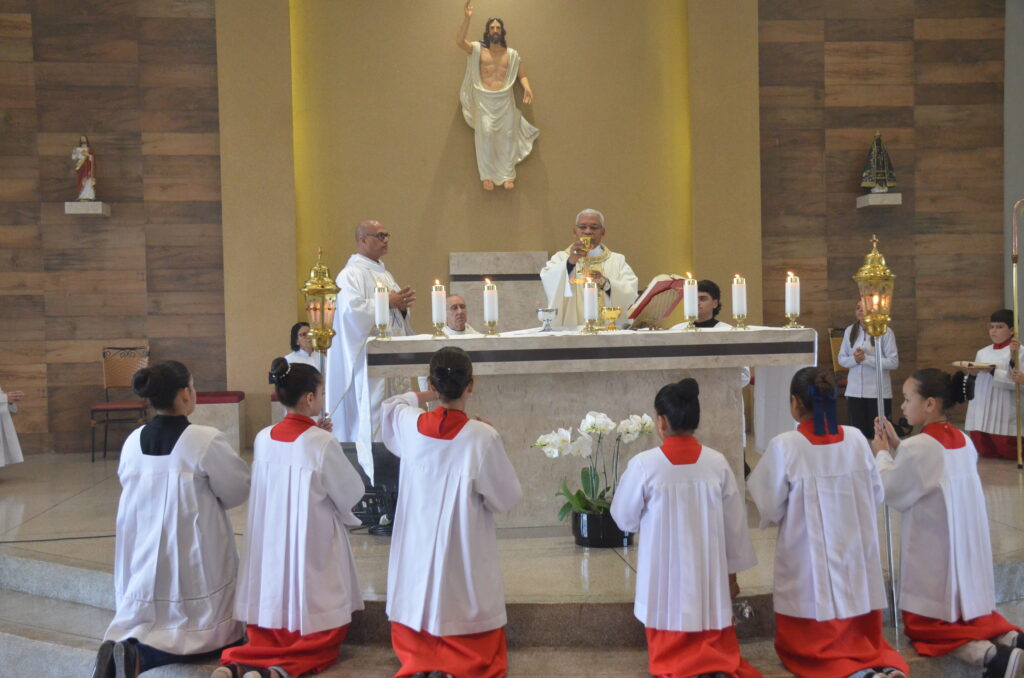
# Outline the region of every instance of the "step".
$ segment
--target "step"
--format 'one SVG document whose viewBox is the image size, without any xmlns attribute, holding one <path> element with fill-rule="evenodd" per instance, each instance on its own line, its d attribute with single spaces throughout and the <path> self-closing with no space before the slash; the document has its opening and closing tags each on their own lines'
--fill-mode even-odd
<svg viewBox="0 0 1024 678">
<path fill-rule="evenodd" d="M 102 633 L 111 615 L 109 610 L 20 592 L 0 591 L 0 666 L 4 667 L 4 675 L 29 676 L 36 678 L 58 678 L 89 675 Z M 605 678 L 646 678 L 646 653 L 643 648 L 551 647 L 550 643 L 557 641 L 561 645 L 566 639 L 557 630 L 548 636 L 548 645 L 510 647 L 510 675 L 537 678 L 565 678 L 570 675 L 584 675 Z M 390 678 L 399 667 L 388 644 L 357 642 L 353 636 L 343 647 L 339 663 L 319 675 L 325 678 Z M 900 651 L 910 664 L 914 678 L 977 678 L 978 670 L 951 658 L 928 659 L 918 656 L 904 639 Z M 771 640 L 741 642 L 743 656 L 768 678 L 793 678 L 778 662 Z M 207 678 L 215 667 L 214 662 L 163 667 L 144 674 L 148 678 Z M 999 606 L 1005 615 L 1019 623 L 1024 620 L 1024 601 Z M 359 626 L 361 620 L 356 619 L 352 630 Z M 614 629 L 610 632 L 623 632 L 623 628 Z"/>
</svg>

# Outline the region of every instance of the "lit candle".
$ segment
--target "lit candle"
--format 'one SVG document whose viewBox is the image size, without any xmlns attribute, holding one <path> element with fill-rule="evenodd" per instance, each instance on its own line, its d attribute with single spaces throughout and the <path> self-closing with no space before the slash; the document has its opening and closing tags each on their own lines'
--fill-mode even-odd
<svg viewBox="0 0 1024 678">
<path fill-rule="evenodd" d="M 485 323 L 497 323 L 499 316 L 498 295 L 496 285 L 492 283 L 489 279 L 485 279 L 483 296 L 484 316 Z"/>
<path fill-rule="evenodd" d="M 445 287 L 441 284 L 439 280 L 435 280 L 431 293 L 431 307 L 432 323 L 436 325 L 444 323 L 446 319 L 446 298 Z"/>
<path fill-rule="evenodd" d="M 389 296 L 391 290 L 380 281 L 377 281 L 375 289 L 374 306 L 374 317 L 376 325 L 390 325 Z"/>
<path fill-rule="evenodd" d="M 698 314 L 698 287 L 697 280 L 693 278 L 690 272 L 687 272 L 687 277 L 684 281 L 684 316 L 687 318 L 696 318 Z"/>
<path fill-rule="evenodd" d="M 800 314 L 800 283 L 799 278 L 793 271 L 788 271 L 785 286 L 785 314 L 788 316 L 795 316 Z"/>
<path fill-rule="evenodd" d="M 732 295 L 733 317 L 747 317 L 747 292 L 746 281 L 739 274 L 735 274 L 732 284 Z"/>
<path fill-rule="evenodd" d="M 594 320 L 596 321 L 598 317 L 598 304 L 597 285 L 588 277 L 583 287 L 583 312 L 585 321 Z"/>
</svg>

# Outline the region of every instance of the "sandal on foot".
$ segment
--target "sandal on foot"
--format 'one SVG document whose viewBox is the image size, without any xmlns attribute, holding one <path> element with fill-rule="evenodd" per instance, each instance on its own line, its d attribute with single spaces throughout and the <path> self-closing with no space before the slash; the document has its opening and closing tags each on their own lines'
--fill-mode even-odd
<svg viewBox="0 0 1024 678">
<path fill-rule="evenodd" d="M 97 652 L 95 664 L 91 678 L 115 678 L 115 665 L 113 655 L 113 648 L 116 642 L 109 640 L 105 640 L 100 646 Z"/>
</svg>

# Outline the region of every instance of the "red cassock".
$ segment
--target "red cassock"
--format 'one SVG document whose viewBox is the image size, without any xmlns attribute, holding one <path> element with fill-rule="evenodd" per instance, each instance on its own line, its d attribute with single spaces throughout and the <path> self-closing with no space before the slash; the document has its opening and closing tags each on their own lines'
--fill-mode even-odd
<svg viewBox="0 0 1024 678">
<path fill-rule="evenodd" d="M 761 678 L 762 674 L 742 658 L 734 627 L 730 626 L 724 629 L 695 632 L 664 631 L 650 628 L 646 629 L 649 659 L 649 672 L 657 678 L 685 678 L 708 673 L 725 673 L 731 678 Z"/>
<path fill-rule="evenodd" d="M 1016 449 L 1016 437 L 989 433 L 975 430 L 970 432 L 970 436 L 978 453 L 983 457 L 1016 460 L 1017 456 Z"/>
<path fill-rule="evenodd" d="M 926 656 L 942 656 L 971 641 L 980 640 L 989 640 L 1013 630 L 1020 632 L 1020 628 L 1011 624 L 997 612 L 993 611 L 989 614 L 967 621 L 949 622 L 903 611 L 904 629 L 919 654 Z"/>
<path fill-rule="evenodd" d="M 423 631 L 415 631 L 401 624 L 392 622 L 392 646 L 402 666 L 394 678 L 406 678 L 420 672 L 443 671 L 459 678 L 504 678 L 507 672 L 507 648 L 504 627 L 490 631 L 465 635 L 435 636 Z"/>
<path fill-rule="evenodd" d="M 850 618 L 824 621 L 794 617 L 776 613 L 776 628 L 775 645 L 777 653 L 786 668 L 801 678 L 832 678 L 849 675 L 865 668 L 893 667 L 909 673 L 907 662 L 885 641 L 882 631 L 882 610 L 874 610 L 866 614 Z"/>
<path fill-rule="evenodd" d="M 248 640 L 246 644 L 226 649 L 222 653 L 221 660 L 223 664 L 236 663 L 266 668 L 279 666 L 293 676 L 321 672 L 337 661 L 341 645 L 346 637 L 349 625 L 305 635 L 283 629 L 267 629 L 250 624 L 247 628 Z"/>
</svg>

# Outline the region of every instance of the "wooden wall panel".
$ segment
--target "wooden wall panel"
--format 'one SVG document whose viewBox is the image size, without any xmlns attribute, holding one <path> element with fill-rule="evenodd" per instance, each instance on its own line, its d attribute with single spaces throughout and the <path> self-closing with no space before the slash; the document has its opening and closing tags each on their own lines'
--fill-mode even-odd
<svg viewBox="0 0 1024 678">
<path fill-rule="evenodd" d="M 212 0 L 0 0 L 0 327 L 0 387 L 26 390 L 27 397 L 16 423 L 26 453 L 88 451 L 90 402 L 102 398 L 101 348 L 150 343 L 153 360 L 181 359 L 195 369 L 200 388 L 226 389 L 215 28 Z M 97 195 L 112 206 L 110 217 L 65 215 L 62 202 L 76 197 L 71 152 L 81 134 L 87 134 L 97 156 Z M 126 430 L 113 434 L 110 448 L 116 452 Z"/>
<path fill-rule="evenodd" d="M 920 366 L 946 367 L 952 360 L 970 358 L 987 340 L 984 330 L 988 314 L 1003 304 L 1002 174 L 1003 134 L 1002 93 L 1005 4 L 1000 0 L 872 0 L 856 3 L 837 0 L 760 1 L 762 203 L 766 322 L 782 323 L 782 271 L 791 267 L 809 282 L 802 301 L 804 323 L 823 332 L 827 327 L 843 327 L 852 321 L 857 287 L 851 279 L 870 247 L 869 237 L 876 232 L 891 269 L 897 274 L 894 328 L 902 361 L 896 382 Z M 863 164 L 875 131 L 880 130 L 895 167 L 903 204 L 899 207 L 857 210 L 854 205 Z M 821 364 L 830 363 L 826 342 L 822 342 Z"/>
</svg>

